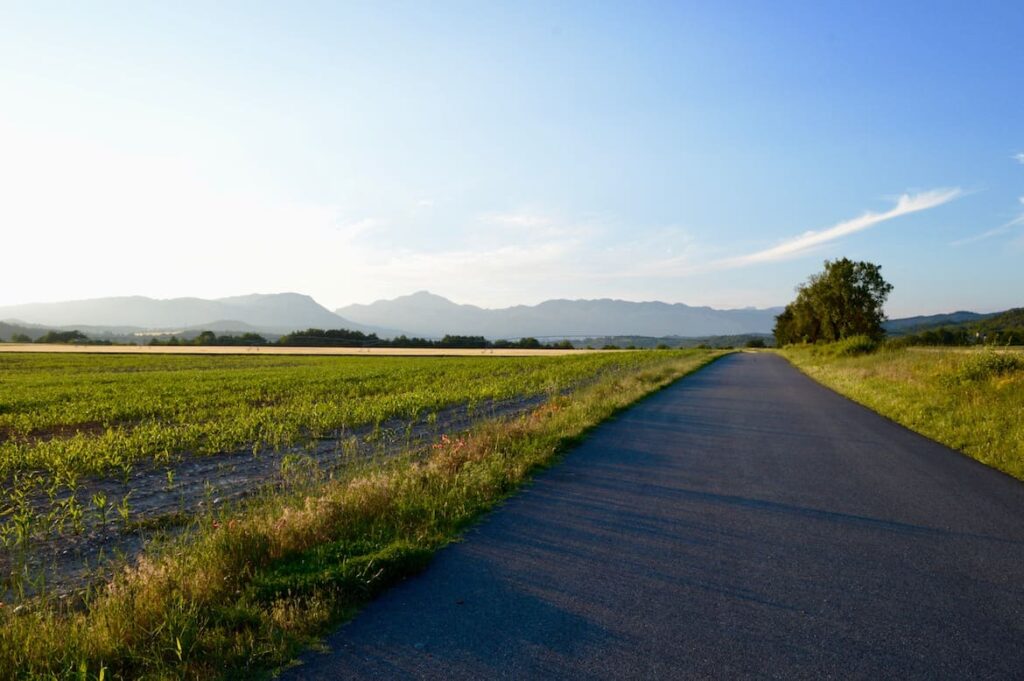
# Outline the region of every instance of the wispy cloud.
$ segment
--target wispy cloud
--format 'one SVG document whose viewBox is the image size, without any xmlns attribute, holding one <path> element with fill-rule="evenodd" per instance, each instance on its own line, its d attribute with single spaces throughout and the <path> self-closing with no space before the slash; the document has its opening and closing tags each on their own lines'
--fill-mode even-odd
<svg viewBox="0 0 1024 681">
<path fill-rule="evenodd" d="M 947 188 L 927 191 L 912 195 L 908 194 L 901 195 L 892 209 L 881 213 L 867 212 L 856 218 L 841 222 L 827 229 L 819 231 L 809 231 L 797 237 L 789 239 L 775 246 L 749 254 L 721 259 L 713 263 L 716 269 L 724 269 L 789 259 L 803 255 L 818 247 L 872 227 L 880 223 L 906 215 L 940 206 L 957 198 L 964 192 L 959 188 Z"/>
<path fill-rule="evenodd" d="M 989 230 L 979 234 L 950 242 L 950 245 L 956 247 L 967 245 L 1011 232 L 1016 227 L 1024 225 L 1024 214 L 1015 219 L 998 227 Z"/>
<path fill-rule="evenodd" d="M 967 237 L 950 242 L 950 246 L 957 247 L 968 245 L 1006 234 L 1014 231 L 1016 227 L 1024 226 L 1024 211 L 1020 215 L 1006 223 L 978 234 Z M 1024 166 L 1024 152 L 1013 154 L 1012 159 Z M 1024 197 L 1020 197 L 1019 202 L 1024 206 Z"/>
</svg>

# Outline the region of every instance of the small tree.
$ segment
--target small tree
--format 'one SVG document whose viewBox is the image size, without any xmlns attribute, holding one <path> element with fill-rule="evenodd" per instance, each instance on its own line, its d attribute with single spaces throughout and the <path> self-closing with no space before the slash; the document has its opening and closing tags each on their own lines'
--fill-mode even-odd
<svg viewBox="0 0 1024 681">
<path fill-rule="evenodd" d="M 201 332 L 193 341 L 194 345 L 208 346 L 209 345 L 215 345 L 217 338 L 215 332 L 206 330 Z"/>
<path fill-rule="evenodd" d="M 67 344 L 88 341 L 88 337 L 84 334 L 77 330 L 67 331 L 56 331 L 52 330 L 35 340 L 35 343 L 48 344 Z"/>
<path fill-rule="evenodd" d="M 777 345 L 802 342 L 835 341 L 855 335 L 865 335 L 878 341 L 884 334 L 882 323 L 885 319 L 883 307 L 892 287 L 880 274 L 880 266 L 865 262 L 856 262 L 844 258 L 833 261 L 825 261 L 823 272 L 811 276 L 806 283 L 797 287 L 797 296 L 776 319 L 774 332 Z"/>
</svg>

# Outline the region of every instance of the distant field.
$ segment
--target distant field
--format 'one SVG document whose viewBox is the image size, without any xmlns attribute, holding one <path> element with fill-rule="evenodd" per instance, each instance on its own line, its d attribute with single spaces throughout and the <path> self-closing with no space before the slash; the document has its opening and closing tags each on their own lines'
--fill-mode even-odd
<svg viewBox="0 0 1024 681">
<path fill-rule="evenodd" d="M 781 353 L 807 374 L 835 390 L 916 431 L 956 449 L 988 465 L 1024 480 L 1024 351 L 1011 349 L 965 348 L 910 348 L 846 357 L 824 347 L 786 348 Z"/>
<path fill-rule="evenodd" d="M 341 347 L 235 346 L 198 346 L 94 345 L 15 343 L 0 343 L 0 353 L 48 353 L 174 355 L 297 355 L 346 356 L 350 355 L 391 356 L 431 356 L 442 357 L 449 356 L 499 356 L 512 357 L 541 356 L 598 352 L 594 350 L 572 349 L 425 348 L 395 348 L 371 347 L 365 348 Z"/>
</svg>

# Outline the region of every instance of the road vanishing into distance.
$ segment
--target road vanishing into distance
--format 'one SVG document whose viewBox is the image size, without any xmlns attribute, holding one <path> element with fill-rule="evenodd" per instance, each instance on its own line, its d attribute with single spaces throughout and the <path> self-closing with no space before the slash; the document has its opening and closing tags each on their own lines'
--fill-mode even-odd
<svg viewBox="0 0 1024 681">
<path fill-rule="evenodd" d="M 599 427 L 578 447 L 437 557 L 426 571 L 389 591 L 326 639 L 327 652 L 309 652 L 283 679 L 708 678 L 948 678 L 1024 678 L 1024 484 L 911 432 L 818 385 L 774 354 L 732 354 L 658 393 Z"/>
</svg>

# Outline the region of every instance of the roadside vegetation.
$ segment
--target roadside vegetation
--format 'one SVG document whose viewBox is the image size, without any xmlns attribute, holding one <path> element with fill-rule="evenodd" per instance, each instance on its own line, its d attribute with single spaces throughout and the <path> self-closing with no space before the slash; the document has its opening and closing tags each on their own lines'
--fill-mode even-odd
<svg viewBox="0 0 1024 681">
<path fill-rule="evenodd" d="M 788 346 L 781 353 L 805 373 L 834 390 L 913 430 L 962 452 L 981 462 L 1024 480 L 1024 351 L 992 348 L 955 349 L 951 348 L 903 348 L 861 337 L 826 345 Z"/>
<path fill-rule="evenodd" d="M 217 453 L 245 441 L 251 448 L 282 447 L 355 423 L 379 423 L 390 415 L 415 416 L 446 405 L 528 394 L 542 398 L 538 405 L 514 417 L 485 420 L 465 431 L 440 433 L 428 447 L 385 458 L 350 460 L 330 471 L 298 467 L 288 483 L 232 506 L 206 506 L 181 533 L 146 548 L 109 579 L 64 599 L 48 596 L 45 590 L 27 599 L 0 604 L 0 678 L 210 678 L 243 676 L 283 664 L 332 624 L 351 616 L 359 605 L 392 582 L 424 567 L 432 553 L 598 423 L 640 398 L 712 360 L 721 353 L 695 350 L 530 358 L 417 359 L 4 356 L 2 405 L 5 506 L 0 518 L 17 527 L 19 484 L 35 475 L 40 484 L 67 484 L 68 478 L 115 474 L 143 459 Z M 29 526 L 23 540 L 31 543 L 39 529 Z M 187 434 L 197 426 L 206 434 L 192 438 Z M 71 522 L 59 531 L 76 531 Z"/>
<path fill-rule="evenodd" d="M 884 338 L 882 307 L 892 288 L 881 276 L 878 265 L 844 259 L 825 263 L 825 269 L 797 288 L 797 297 L 777 318 L 775 337 L 783 355 L 808 375 L 844 395 L 909 428 L 960 451 L 981 462 L 1024 480 L 1024 352 L 979 343 L 996 339 L 1009 343 L 1020 333 L 1021 315 L 1018 309 L 963 324 L 954 344 L 974 345 L 955 349 L 916 347 L 946 337 L 940 332 L 917 329 L 915 333 L 891 339 Z"/>
</svg>

